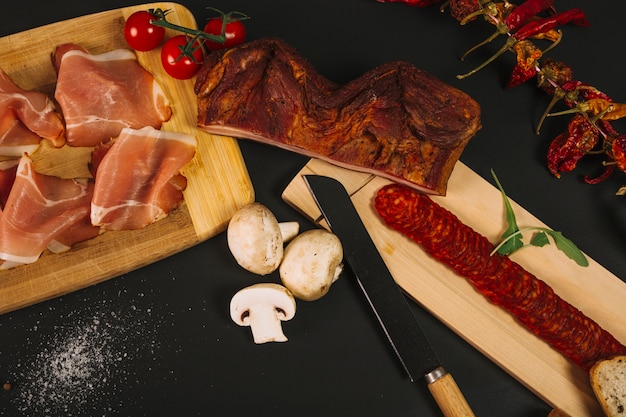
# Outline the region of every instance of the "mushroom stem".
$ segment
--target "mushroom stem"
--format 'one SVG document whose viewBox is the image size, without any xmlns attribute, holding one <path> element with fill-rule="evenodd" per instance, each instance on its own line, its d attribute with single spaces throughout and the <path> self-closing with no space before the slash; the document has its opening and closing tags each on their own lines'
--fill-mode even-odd
<svg viewBox="0 0 626 417">
<path fill-rule="evenodd" d="M 284 342 L 288 340 L 284 334 L 282 328 L 281 321 L 286 319 L 283 311 L 277 308 L 272 305 L 266 304 L 264 305 L 258 305 L 254 308 L 250 310 L 249 315 L 247 319 L 251 328 L 254 341 L 256 344 L 260 344 L 270 342 Z"/>
<path fill-rule="evenodd" d="M 258 283 L 242 289 L 235 294 L 231 300 L 230 309 L 230 314 L 233 321 L 240 326 L 250 326 L 255 344 L 260 344 L 268 342 L 283 342 L 287 340 L 282 330 L 281 321 L 287 321 L 294 317 L 296 309 L 295 299 L 289 290 L 282 285 L 271 283 Z"/>
<path fill-rule="evenodd" d="M 283 243 L 285 243 L 291 240 L 298 235 L 300 227 L 299 223 L 295 221 L 291 221 L 289 222 L 279 222 L 279 229 L 282 237 Z"/>
</svg>

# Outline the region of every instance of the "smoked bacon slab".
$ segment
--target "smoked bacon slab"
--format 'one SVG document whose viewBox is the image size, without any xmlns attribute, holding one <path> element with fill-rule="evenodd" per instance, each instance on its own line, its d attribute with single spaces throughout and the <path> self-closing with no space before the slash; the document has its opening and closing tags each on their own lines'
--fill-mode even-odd
<svg viewBox="0 0 626 417">
<path fill-rule="evenodd" d="M 260 141 L 355 170 L 374 173 L 431 194 L 445 195 L 448 179 L 456 162 L 468 142 L 480 128 L 480 106 L 467 94 L 446 84 L 433 75 L 406 62 L 391 62 L 375 68 L 343 86 L 334 83 L 322 76 L 291 46 L 279 39 L 264 38 L 235 48 L 209 54 L 196 78 L 195 91 L 198 98 L 198 126 L 210 133 Z"/>
</svg>

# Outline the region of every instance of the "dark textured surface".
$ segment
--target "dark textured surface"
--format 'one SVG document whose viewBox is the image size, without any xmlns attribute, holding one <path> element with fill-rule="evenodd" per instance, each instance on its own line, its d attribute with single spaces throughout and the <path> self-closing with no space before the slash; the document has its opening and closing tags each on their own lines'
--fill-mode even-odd
<svg viewBox="0 0 626 417">
<path fill-rule="evenodd" d="M 0 392 L 0 416 L 249 416 L 422 416 L 440 416 L 423 383 L 409 384 L 351 276 L 346 273 L 320 301 L 299 304 L 295 319 L 283 325 L 290 342 L 283 344 L 253 345 L 249 330 L 237 327 L 228 317 L 228 302 L 236 290 L 260 279 L 239 269 L 228 252 L 224 233 L 176 256 L 83 291 L 0 316 L 0 381 L 11 381 L 12 389 Z M 483 130 L 470 142 L 461 159 L 484 178 L 491 179 L 489 170 L 493 168 L 510 196 L 549 225 L 574 240 L 580 248 L 621 278 L 626 277 L 626 202 L 613 194 L 626 180 L 623 173 L 598 186 L 583 184 L 582 175 L 597 172 L 597 165 L 586 164 L 557 180 L 546 171 L 545 156 L 549 140 L 565 129 L 568 119 L 550 119 L 537 137 L 532 130 L 549 99 L 530 83 L 509 91 L 503 89 L 513 63 L 510 53 L 465 81 L 454 78 L 490 55 L 497 46 L 486 47 L 460 63 L 458 55 L 490 34 L 493 29 L 480 21 L 461 28 L 447 13 L 439 13 L 438 8 L 416 9 L 400 4 L 382 4 L 372 0 L 322 0 L 314 2 L 240 0 L 188 1 L 181 1 L 202 23 L 208 15 L 207 6 L 242 11 L 253 17 L 247 23 L 249 39 L 277 35 L 295 46 L 322 74 L 334 81 L 343 84 L 377 65 L 394 60 L 406 60 L 470 94 L 482 107 Z M 445 366 L 452 372 L 477 416 L 545 417 L 551 408 L 415 304 L 413 308 Z M 564 40 L 549 56 L 566 61 L 574 68 L 575 77 L 598 87 L 623 103 L 626 58 L 619 46 L 626 34 L 623 24 L 626 3 L 617 2 L 556 1 L 557 7 L 583 7 L 593 25 L 589 28 L 566 27 Z M 305 163 L 307 158 L 256 143 L 240 142 L 255 187 L 257 200 L 272 209 L 280 220 L 301 220 L 304 228 L 312 227 L 279 198 L 283 189 Z M 59 4 L 25 0 L 7 5 L 0 36 L 60 20 L 137 3 L 119 0 L 92 2 L 72 0 Z M 624 122 L 615 124 L 624 133 Z"/>
</svg>

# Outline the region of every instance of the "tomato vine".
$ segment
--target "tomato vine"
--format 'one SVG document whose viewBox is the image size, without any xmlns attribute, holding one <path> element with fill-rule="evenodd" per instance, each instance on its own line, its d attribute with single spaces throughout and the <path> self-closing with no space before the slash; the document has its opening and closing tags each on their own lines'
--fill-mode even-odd
<svg viewBox="0 0 626 417">
<path fill-rule="evenodd" d="M 181 33 L 166 40 L 161 51 L 161 61 L 166 72 L 175 78 L 182 79 L 191 78 L 199 69 L 207 48 L 211 50 L 233 47 L 245 41 L 245 29 L 241 21 L 250 17 L 240 12 L 234 11 L 226 13 L 214 8 L 208 8 L 219 15 L 219 17 L 211 18 L 203 30 L 195 29 L 175 24 L 167 19 L 170 11 L 158 8 L 134 12 L 127 20 L 124 27 L 124 35 L 129 46 L 138 51 L 147 51 L 155 49 L 162 44 L 165 36 L 165 28 Z M 213 24 L 218 21 L 218 25 Z"/>
</svg>

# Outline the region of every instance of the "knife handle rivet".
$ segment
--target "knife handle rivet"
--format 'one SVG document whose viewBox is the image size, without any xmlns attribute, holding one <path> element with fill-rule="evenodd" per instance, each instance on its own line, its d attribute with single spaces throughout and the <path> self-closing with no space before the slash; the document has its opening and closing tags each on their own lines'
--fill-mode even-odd
<svg viewBox="0 0 626 417">
<path fill-rule="evenodd" d="M 425 375 L 425 379 L 428 385 L 436 381 L 441 378 L 447 374 L 447 371 L 441 366 L 437 367 L 437 368 Z"/>
</svg>

